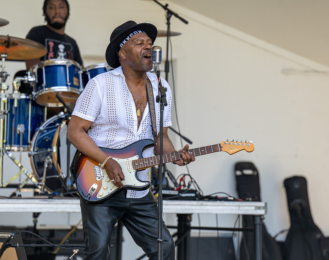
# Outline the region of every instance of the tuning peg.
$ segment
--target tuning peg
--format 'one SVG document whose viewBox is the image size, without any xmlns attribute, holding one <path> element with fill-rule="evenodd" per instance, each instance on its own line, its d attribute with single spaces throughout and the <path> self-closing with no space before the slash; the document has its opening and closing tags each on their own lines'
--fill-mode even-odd
<svg viewBox="0 0 329 260">
<path fill-rule="evenodd" d="M 245 143 L 248 143 L 247 139 L 246 141 L 245 139 Z"/>
<path fill-rule="evenodd" d="M 229 142 L 229 139 L 227 139 L 227 142 Z"/>
<path fill-rule="evenodd" d="M 231 139 L 231 142 L 234 142 L 234 139 Z"/>
<path fill-rule="evenodd" d="M 250 143 L 252 143 L 251 139 L 249 142 Z"/>
</svg>

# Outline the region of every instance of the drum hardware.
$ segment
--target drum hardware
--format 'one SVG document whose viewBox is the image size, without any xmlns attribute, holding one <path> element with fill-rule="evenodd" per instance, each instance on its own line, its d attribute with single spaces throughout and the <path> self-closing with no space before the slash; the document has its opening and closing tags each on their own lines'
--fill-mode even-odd
<svg viewBox="0 0 329 260">
<path fill-rule="evenodd" d="M 5 93 L 3 92 L 9 89 L 9 86 L 5 83 L 6 81 L 8 76 L 10 76 L 5 70 L 5 61 L 7 57 L 7 49 L 5 49 L 5 53 L 2 53 L 1 56 L 1 70 L 0 74 L 1 88 L 1 93 Z"/>
<path fill-rule="evenodd" d="M 20 138 L 20 143 L 19 156 L 20 160 L 18 161 L 22 162 L 22 149 L 23 139 L 23 135 L 25 131 L 25 127 L 24 124 L 18 124 L 17 129 L 17 133 L 19 134 Z M 19 174 L 19 182 L 18 186 L 17 197 L 21 197 L 21 174 Z M 15 98 L 16 104 L 16 108 L 17 106 L 17 101 Z"/>
<path fill-rule="evenodd" d="M 44 169 L 42 182 L 40 186 L 40 195 L 43 195 L 44 193 L 44 188 L 46 179 L 46 175 L 48 166 L 48 164 L 52 163 L 52 160 L 50 156 L 48 155 L 45 160 L 44 163 Z"/>
<path fill-rule="evenodd" d="M 19 90 L 21 83 L 22 80 L 24 83 L 27 83 L 31 85 L 36 81 L 36 78 L 35 77 L 30 75 L 30 71 L 27 72 L 28 75 L 23 77 L 16 77 L 13 82 L 13 87 L 14 93 L 19 93 Z"/>
<path fill-rule="evenodd" d="M 41 154 L 46 153 L 54 152 L 54 150 L 49 148 L 50 149 L 44 150 L 46 151 L 33 152 L 29 152 L 28 155 L 30 158 L 32 156 Z"/>
<path fill-rule="evenodd" d="M 83 84 L 83 80 L 82 75 L 83 71 L 81 69 L 79 72 L 79 79 L 80 83 L 79 94 L 81 94 L 83 90 L 83 86 L 84 88 Z"/>
<path fill-rule="evenodd" d="M 38 187 L 38 183 L 35 177 L 25 169 L 21 163 L 14 157 L 10 151 L 6 150 L 2 152 L 2 154 L 4 153 L 17 165 L 20 170 L 21 171 L 14 176 L 6 183 L 5 184 L 0 186 L 1 187 L 7 187 L 8 185 L 9 184 L 19 176 L 24 173 L 27 177 L 21 184 L 20 186 L 21 188 L 25 186 L 25 185 L 30 179 L 37 189 Z"/>
<path fill-rule="evenodd" d="M 8 111 L 0 111 L 0 117 L 4 118 L 2 117 L 6 115 L 10 112 Z"/>
<path fill-rule="evenodd" d="M 4 69 L 6 68 L 3 66 L 2 67 L 2 71 L 0 72 L 1 82 L 4 83 L 6 82 L 7 78 L 9 75 Z M 8 90 L 8 86 L 6 84 L 4 89 L 7 90 Z M 4 54 L 1 54 L 2 57 Z M 3 60 L 2 63 L 3 64 L 4 64 Z"/>
</svg>

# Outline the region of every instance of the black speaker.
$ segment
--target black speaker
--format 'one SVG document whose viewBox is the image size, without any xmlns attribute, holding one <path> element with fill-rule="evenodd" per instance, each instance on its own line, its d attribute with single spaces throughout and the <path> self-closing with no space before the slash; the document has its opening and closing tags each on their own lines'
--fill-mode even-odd
<svg viewBox="0 0 329 260">
<path fill-rule="evenodd" d="M 8 247 L 4 252 L 1 258 L 1 260 L 27 260 L 26 253 L 24 247 L 12 248 L 14 247 Z M 4 244 L 4 243 L 7 239 L 9 237 L 13 234 L 12 232 L 0 231 L 0 251 Z M 11 239 L 10 239 L 9 243 L 22 244 L 23 244 L 22 238 L 20 234 L 16 234 L 15 232 L 15 236 Z"/>
<path fill-rule="evenodd" d="M 233 240 L 231 236 L 220 236 L 218 237 L 191 237 L 190 244 L 190 260 L 218 259 L 225 260 L 236 260 Z"/>
</svg>

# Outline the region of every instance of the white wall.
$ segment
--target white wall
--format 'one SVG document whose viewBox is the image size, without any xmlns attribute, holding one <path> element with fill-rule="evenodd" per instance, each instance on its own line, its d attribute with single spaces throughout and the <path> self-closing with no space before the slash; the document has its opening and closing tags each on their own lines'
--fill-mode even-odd
<svg viewBox="0 0 329 260">
<path fill-rule="evenodd" d="M 182 32 L 182 36 L 172 37 L 173 55 L 176 66 L 175 71 L 177 108 L 182 133 L 194 141 L 193 147 L 197 147 L 217 143 L 228 138 L 235 138 L 253 140 L 256 150 L 250 154 L 243 152 L 230 156 L 225 153 L 214 154 L 198 158 L 189 168 L 191 173 L 198 182 L 205 194 L 222 191 L 236 196 L 233 168 L 236 162 L 244 160 L 254 162 L 260 173 L 262 200 L 268 202 L 268 211 L 265 222 L 272 235 L 290 226 L 283 180 L 291 175 L 304 175 L 307 179 L 309 196 L 314 219 L 325 235 L 329 235 L 329 225 L 327 218 L 329 208 L 324 199 L 327 189 L 329 178 L 326 173 L 327 154 L 326 149 L 329 144 L 329 101 L 328 77 L 324 75 L 308 74 L 284 75 L 281 70 L 288 68 L 300 70 L 329 70 L 328 68 L 276 47 L 174 4 L 170 2 L 170 7 L 190 22 L 186 25 L 172 17 L 172 31 Z M 135 1 L 131 0 L 111 1 L 100 0 L 96 1 L 78 0 L 71 0 L 71 16 L 68 22 L 67 33 L 77 40 L 86 66 L 96 62 L 102 62 L 111 31 L 118 25 L 128 20 L 153 23 L 160 29 L 166 29 L 163 9 L 151 1 Z M 43 0 L 11 0 L 2 4 L 0 17 L 9 20 L 11 24 L 0 28 L 0 34 L 24 37 L 32 26 L 42 24 L 41 8 Z M 72 214 L 69 218 L 63 215 L 60 219 L 53 217 L 40 217 L 40 223 L 53 224 L 75 224 L 80 217 Z M 219 216 L 219 226 L 233 225 L 236 216 Z M 5 159 L 5 180 L 9 179 L 17 169 Z M 24 63 L 10 62 L 6 65 L 11 75 L 17 70 L 24 68 Z M 201 215 L 201 223 L 208 226 L 216 225 L 215 216 Z M 187 170 L 169 165 L 175 176 Z M 158 38 L 155 43 L 165 48 L 165 38 Z M 171 224 L 175 223 L 175 215 L 167 216 L 167 223 Z M 179 139 L 172 135 L 175 146 L 179 147 Z M 193 225 L 198 225 L 197 216 L 193 216 Z M 26 168 L 30 168 L 27 156 L 24 160 Z M 6 223 L 18 224 L 7 217 Z M 9 78 L 7 82 L 11 84 L 13 78 Z M 32 219 L 21 219 L 23 223 Z M 133 253 L 125 259 L 139 254 Z M 176 121 L 173 126 L 177 128 Z"/>
</svg>

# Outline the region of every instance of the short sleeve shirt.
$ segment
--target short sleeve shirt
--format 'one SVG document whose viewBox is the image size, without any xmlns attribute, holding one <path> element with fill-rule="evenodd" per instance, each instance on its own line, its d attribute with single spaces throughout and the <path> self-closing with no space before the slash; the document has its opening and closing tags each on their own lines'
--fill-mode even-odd
<svg viewBox="0 0 329 260">
<path fill-rule="evenodd" d="M 26 37 L 26 38 L 37 42 L 41 44 L 46 47 L 47 51 L 46 55 L 40 58 L 41 61 L 53 59 L 66 59 L 73 60 L 82 65 L 83 64 L 78 46 L 75 40 L 69 36 L 65 34 L 64 35 L 56 33 L 56 32 L 48 28 L 46 25 L 41 26 L 33 27 L 29 32 Z"/>
<path fill-rule="evenodd" d="M 86 87 L 77 100 L 73 114 L 74 115 L 89 121 L 93 122 L 90 129 L 88 130 L 88 134 L 96 144 L 96 146 L 114 149 L 120 149 L 140 140 L 149 139 L 153 139 L 151 124 L 151 119 L 148 105 L 146 106 L 139 128 L 135 103 L 132 95 L 127 86 L 121 66 L 108 72 L 100 74 L 89 81 Z M 168 105 L 164 108 L 164 127 L 171 127 L 171 105 L 172 97 L 170 88 L 167 82 L 161 78 L 162 85 L 167 89 L 166 96 Z M 158 82 L 155 74 L 147 72 L 147 76 L 150 80 L 153 88 L 154 100 L 158 94 Z M 139 198 L 145 196 L 149 190 L 139 191 L 128 190 L 127 198 Z M 158 134 L 160 130 L 160 104 L 155 102 L 156 126 Z M 138 173 L 138 177 L 145 182 L 148 178 L 147 169 Z M 153 148 L 143 151 L 143 158 L 152 156 Z"/>
</svg>

